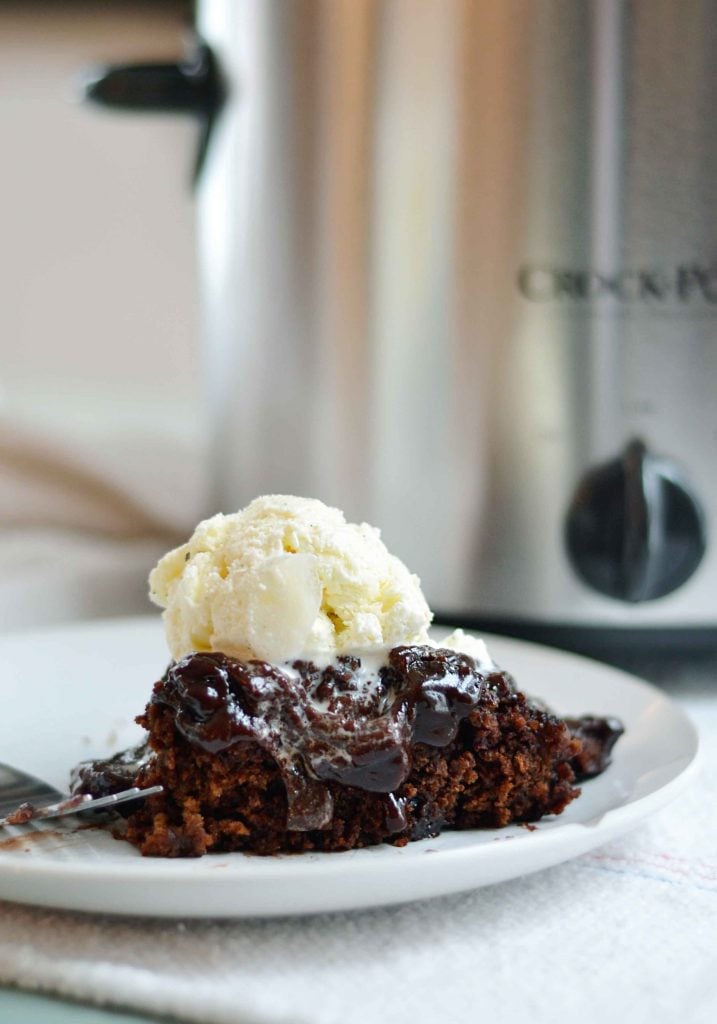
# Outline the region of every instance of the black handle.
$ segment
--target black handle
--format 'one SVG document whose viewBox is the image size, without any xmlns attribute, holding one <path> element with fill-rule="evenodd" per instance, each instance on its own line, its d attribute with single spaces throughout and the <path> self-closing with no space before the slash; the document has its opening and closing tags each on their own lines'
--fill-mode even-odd
<svg viewBox="0 0 717 1024">
<path fill-rule="evenodd" d="M 128 111 L 190 114 L 199 120 L 201 131 L 194 171 L 195 180 L 200 172 L 205 158 L 213 126 L 223 104 L 226 92 L 216 59 L 210 48 L 202 40 L 194 39 L 184 60 L 172 63 L 126 64 L 95 67 L 85 72 L 82 85 L 84 99 L 109 108 Z"/>
</svg>

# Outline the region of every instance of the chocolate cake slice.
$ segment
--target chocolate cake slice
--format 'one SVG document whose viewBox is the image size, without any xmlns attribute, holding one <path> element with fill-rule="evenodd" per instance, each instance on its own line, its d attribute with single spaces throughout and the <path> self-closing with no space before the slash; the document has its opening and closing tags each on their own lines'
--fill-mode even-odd
<svg viewBox="0 0 717 1024">
<path fill-rule="evenodd" d="M 133 758 L 138 785 L 162 784 L 164 792 L 141 803 L 129 814 L 122 835 L 146 855 L 164 857 L 200 856 L 208 852 L 243 851 L 264 854 L 317 850 L 341 851 L 388 842 L 398 846 L 451 829 L 493 828 L 559 813 L 580 793 L 574 783 L 605 769 L 622 726 L 614 720 L 589 718 L 564 721 L 518 691 L 510 675 L 452 649 L 420 645 L 394 647 L 383 664 L 344 655 L 323 666 L 305 660 L 279 665 L 257 660 L 242 661 L 219 653 L 193 653 L 172 664 L 154 688 L 149 705 L 137 721 L 148 730 L 148 749 L 78 767 L 75 792 L 104 792 L 127 785 Z"/>
</svg>

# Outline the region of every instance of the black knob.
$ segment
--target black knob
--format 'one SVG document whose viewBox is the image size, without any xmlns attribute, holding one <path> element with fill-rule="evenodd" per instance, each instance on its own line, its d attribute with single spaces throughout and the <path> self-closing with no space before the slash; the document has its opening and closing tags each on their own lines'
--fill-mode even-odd
<svg viewBox="0 0 717 1024">
<path fill-rule="evenodd" d="M 632 441 L 620 457 L 590 470 L 580 482 L 568 512 L 565 535 L 569 559 L 582 580 L 601 593 L 629 602 L 640 602 L 659 598 L 679 588 L 697 570 L 706 548 L 704 516 L 697 500 L 677 466 L 669 460 L 651 455 L 641 441 Z"/>
</svg>

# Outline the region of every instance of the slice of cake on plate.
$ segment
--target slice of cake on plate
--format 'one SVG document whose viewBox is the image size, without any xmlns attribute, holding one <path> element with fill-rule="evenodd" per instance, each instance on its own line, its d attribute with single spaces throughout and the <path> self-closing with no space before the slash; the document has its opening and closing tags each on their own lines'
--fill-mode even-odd
<svg viewBox="0 0 717 1024">
<path fill-rule="evenodd" d="M 122 834 L 146 855 L 172 857 L 236 850 L 265 854 L 314 850 L 337 851 L 389 842 L 398 846 L 451 829 L 493 828 L 559 813 L 580 794 L 574 783 L 604 770 L 621 727 L 616 721 L 592 718 L 565 721 L 519 691 L 510 676 L 493 663 L 482 641 L 458 630 L 438 645 L 429 635 L 431 614 L 416 577 L 388 551 L 372 526 L 346 523 L 342 513 L 311 499 L 268 495 L 231 516 L 218 515 L 199 524 L 190 540 L 164 557 L 150 576 L 151 596 L 163 609 L 172 661 L 138 720 L 148 731 L 147 745 L 135 752 L 78 767 L 75 791 L 104 792 L 125 786 L 129 777 L 142 786 L 161 784 L 165 792 L 149 798 L 129 814 Z"/>
</svg>

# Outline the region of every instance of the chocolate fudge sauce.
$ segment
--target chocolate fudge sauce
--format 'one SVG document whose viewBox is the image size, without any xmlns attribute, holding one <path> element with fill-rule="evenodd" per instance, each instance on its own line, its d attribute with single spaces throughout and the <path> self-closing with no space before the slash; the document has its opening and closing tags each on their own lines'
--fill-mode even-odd
<svg viewBox="0 0 717 1024">
<path fill-rule="evenodd" d="M 425 647 L 396 647 L 389 652 L 387 663 L 375 669 L 365 666 L 358 657 L 340 657 L 324 669 L 300 660 L 281 667 L 261 661 L 242 662 L 220 654 L 194 654 L 172 665 L 154 692 L 152 700 L 173 708 L 177 730 L 193 744 L 215 754 L 244 741 L 256 743 L 273 756 L 282 774 L 288 797 L 288 829 L 305 830 L 327 827 L 333 815 L 333 801 L 327 781 L 392 795 L 410 773 L 410 745 L 418 741 L 442 748 L 454 739 L 461 721 L 477 707 L 486 677 L 470 657 L 450 650 Z M 387 822 L 396 832 L 406 825 L 400 802 L 394 798 L 387 805 Z"/>
<path fill-rule="evenodd" d="M 580 752 L 571 762 L 578 783 L 603 773 L 610 763 L 612 751 L 618 739 L 625 732 L 621 722 L 615 718 L 603 718 L 592 715 L 586 715 L 580 718 L 566 718 L 565 723 L 573 736 L 581 740 L 582 747 Z"/>
</svg>

